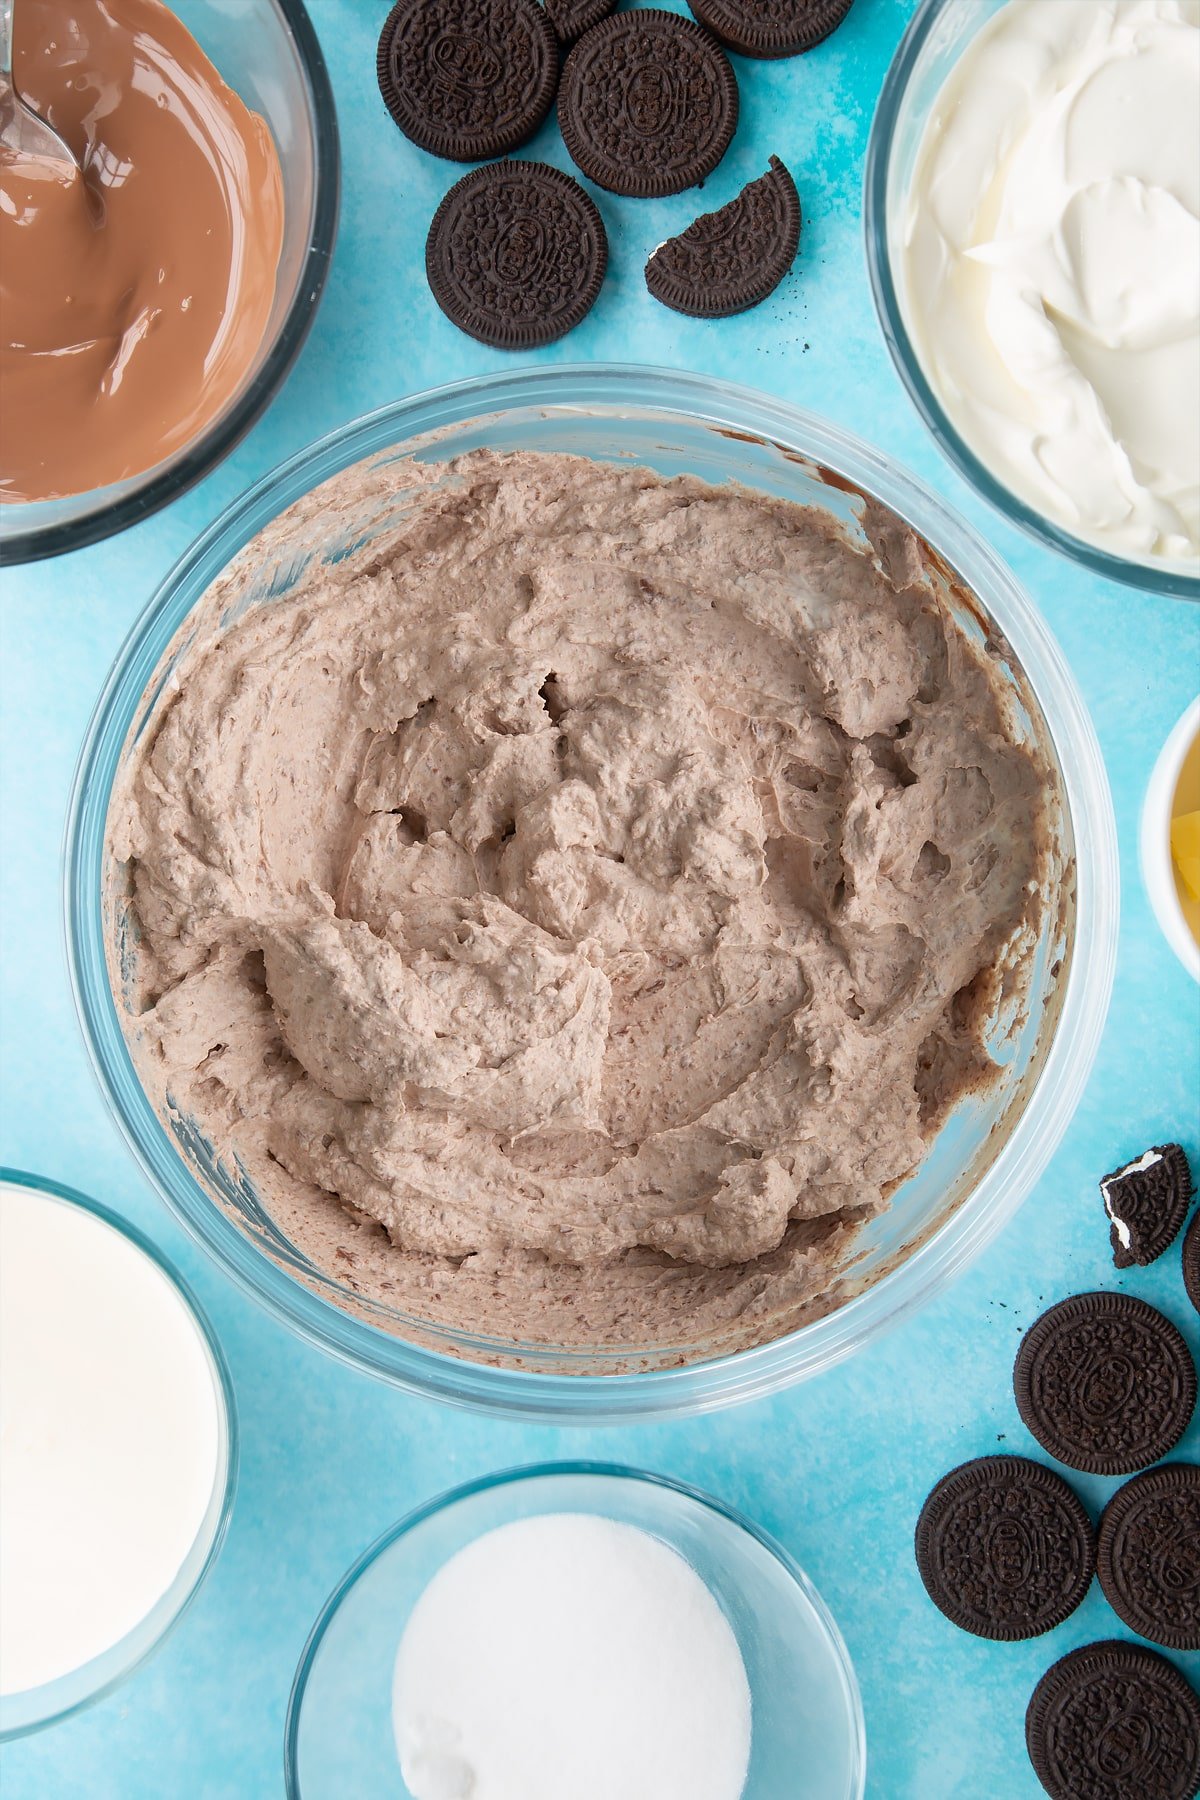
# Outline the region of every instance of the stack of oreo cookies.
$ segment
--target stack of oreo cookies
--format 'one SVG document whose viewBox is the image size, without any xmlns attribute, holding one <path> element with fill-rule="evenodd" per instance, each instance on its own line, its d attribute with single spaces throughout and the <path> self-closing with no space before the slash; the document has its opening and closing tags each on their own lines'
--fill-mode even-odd
<svg viewBox="0 0 1200 1800">
<path fill-rule="evenodd" d="M 586 315 L 600 292 L 609 257 L 601 213 L 578 180 L 549 164 L 507 159 L 539 129 L 555 102 L 564 145 L 584 176 L 613 195 L 642 198 L 671 196 L 700 183 L 717 167 L 733 139 L 739 112 L 739 86 L 725 46 L 752 58 L 791 56 L 811 49 L 842 22 L 853 0 L 691 0 L 692 18 L 650 7 L 617 14 L 613 0 L 396 0 L 381 31 L 376 64 L 380 93 L 395 124 L 421 149 L 450 160 L 487 163 L 454 185 L 436 212 L 427 240 L 426 265 L 431 290 L 445 314 L 466 333 L 497 348 L 529 349 L 560 338 Z M 772 156 L 769 169 L 725 207 L 697 218 L 685 232 L 661 244 L 645 265 L 648 289 L 665 306 L 708 319 L 739 312 L 764 300 L 786 275 L 798 251 L 802 213 L 795 185 L 783 162 Z"/>
<path fill-rule="evenodd" d="M 1091 1292 L 1068 1298 L 1043 1313 L 1023 1338 L 1013 1371 L 1017 1411 L 1037 1442 L 1062 1465 L 1094 1475 L 1130 1477 L 1107 1501 L 1097 1531 L 1067 1479 L 1043 1464 L 1015 1455 L 985 1457 L 952 1470 L 929 1493 L 916 1526 L 915 1549 L 919 1572 L 933 1602 L 960 1628 L 999 1642 L 1033 1638 L 1061 1624 L 1081 1603 L 1095 1574 L 1116 1616 L 1148 1643 L 1173 1651 L 1200 1651 L 1200 1464 L 1160 1461 L 1174 1450 L 1192 1418 L 1197 1396 L 1196 1369 L 1182 1334 L 1162 1313 L 1127 1292 Z M 1033 1768 L 1053 1800 L 1188 1800 L 1200 1790 L 1200 1699 L 1178 1667 L 1148 1645 L 1110 1640 L 1077 1649 L 1054 1664 L 1033 1692 L 1026 1716 L 1026 1741 Z M 1101 1184 L 1119 1267 L 1152 1261 L 1175 1241 L 1193 1193 L 1188 1163 L 1178 1146 L 1159 1147 Z M 1200 1311 L 1195 1268 L 1200 1213 L 1185 1239 L 1184 1273 L 1189 1295 Z M 1123 1184 L 1119 1207 L 1113 1201 L 1114 1185 Z"/>
</svg>

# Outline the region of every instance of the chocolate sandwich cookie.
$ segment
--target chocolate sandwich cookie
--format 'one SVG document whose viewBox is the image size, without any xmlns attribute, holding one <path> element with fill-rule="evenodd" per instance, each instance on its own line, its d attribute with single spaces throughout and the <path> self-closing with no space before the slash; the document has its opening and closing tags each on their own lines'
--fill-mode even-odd
<svg viewBox="0 0 1200 1800">
<path fill-rule="evenodd" d="M 1109 1222 L 1114 1265 L 1119 1268 L 1152 1263 L 1170 1246 L 1185 1222 L 1193 1191 L 1192 1175 L 1185 1152 L 1179 1144 L 1157 1145 L 1100 1181 L 1100 1189 Z"/>
<path fill-rule="evenodd" d="M 543 0 L 544 7 L 553 29 L 561 42 L 571 44 L 598 23 L 616 10 L 617 0 Z"/>
<path fill-rule="evenodd" d="M 377 74 L 381 96 L 396 125 L 420 148 L 449 160 L 474 161 L 505 154 L 528 140 L 549 112 L 557 86 L 559 51 L 552 25 L 537 0 L 397 0 L 386 20 L 378 43 Z"/>
<path fill-rule="evenodd" d="M 801 206 L 792 176 L 779 158 L 771 156 L 769 172 L 746 186 L 737 198 L 719 210 L 699 216 L 683 233 L 661 244 L 644 267 L 648 291 L 665 306 L 694 317 L 727 317 L 759 304 L 780 284 L 795 259 L 801 231 Z"/>
<path fill-rule="evenodd" d="M 1019 1456 L 992 1456 L 964 1464 L 943 1478 L 926 1499 L 916 1526 L 915 1550 L 919 1573 L 932 1600 L 954 1624 L 978 1636 L 1004 1642 L 1031 1638 L 1053 1629 L 1073 1612 L 1086 1594 L 1095 1566 L 1094 1532 L 1085 1509 L 1062 1477 L 1044 1466 Z"/>
<path fill-rule="evenodd" d="M 1191 1222 L 1185 1234 L 1182 1253 L 1182 1264 L 1185 1289 L 1194 1308 L 1200 1314 L 1200 1211 Z"/>
<path fill-rule="evenodd" d="M 787 57 L 808 51 L 829 36 L 844 20 L 854 0 L 687 0 L 695 17 L 732 49 L 752 58 L 769 59 Z"/>
<path fill-rule="evenodd" d="M 677 193 L 700 182 L 717 166 L 733 137 L 738 117 L 738 87 L 731 64 L 716 42 L 694 22 L 662 10 L 639 10 L 606 18 L 576 42 L 563 67 L 557 113 L 567 151 L 585 175 L 602 187 L 624 196 L 655 197 Z"/>
<path fill-rule="evenodd" d="M 1188 1425 L 1196 1400 L 1196 1373 L 1185 1342 L 1167 1318 L 1141 1300 L 1124 1293 L 1096 1292 L 1074 1296 L 1049 1309 L 1027 1332 L 1013 1368 L 1015 1396 L 1021 1417 L 1038 1442 L 1055 1457 L 1074 1468 L 1097 1474 L 1132 1474 L 1158 1460 L 1173 1448 Z"/>
<path fill-rule="evenodd" d="M 1099 1523 L 1098 1570 L 1101 1586 L 1115 1612 L 1130 1628 L 1154 1642 L 1176 1650 L 1200 1650 L 1200 1465 L 1182 1463 L 1161 1465 L 1127 1482 L 1110 1500 Z"/>
<path fill-rule="evenodd" d="M 581 322 L 599 294 L 607 263 L 607 242 L 603 223 L 594 202 L 571 176 L 548 164 L 505 160 L 468 173 L 447 193 L 433 219 L 426 244 L 426 277 L 439 306 L 459 329 L 496 348 L 525 349 L 551 343 Z"/>
<path fill-rule="evenodd" d="M 1033 1769 L 1052 1800 L 1194 1800 L 1200 1780 L 1200 1699 L 1182 1673 L 1158 1653 L 1138 1645 L 1112 1640 L 1077 1648 L 1052 1666 L 1035 1688 L 1026 1714 L 1026 1743 Z"/>
</svg>

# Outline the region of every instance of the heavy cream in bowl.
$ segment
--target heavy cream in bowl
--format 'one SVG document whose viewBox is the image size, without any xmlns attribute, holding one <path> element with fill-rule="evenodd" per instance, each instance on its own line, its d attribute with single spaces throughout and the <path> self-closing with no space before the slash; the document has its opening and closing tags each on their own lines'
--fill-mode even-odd
<svg viewBox="0 0 1200 1800">
<path fill-rule="evenodd" d="M 169 1270 L 136 1236 L 91 1203 L 27 1177 L 0 1179 L 0 1738 L 33 1729 L 96 1697 L 143 1659 L 182 1610 L 211 1562 L 228 1516 L 234 1458 L 227 1385 L 208 1334 Z"/>
</svg>

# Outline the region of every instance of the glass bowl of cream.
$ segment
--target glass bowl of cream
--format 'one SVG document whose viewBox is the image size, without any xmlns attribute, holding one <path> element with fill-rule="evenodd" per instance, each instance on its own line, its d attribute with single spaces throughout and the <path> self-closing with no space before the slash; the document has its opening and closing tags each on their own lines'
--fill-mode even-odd
<svg viewBox="0 0 1200 1800">
<path fill-rule="evenodd" d="M 180 1620 L 217 1560 L 232 1512 L 238 1465 L 237 1419 L 230 1376 L 220 1345 L 190 1289 L 152 1243 L 108 1208 L 40 1176 L 0 1168 L 0 1418 L 4 1448 L 0 1490 L 4 1527 L 0 1568 L 0 1742 L 45 1727 L 100 1699 L 144 1662 Z"/>
<path fill-rule="evenodd" d="M 62 193 L 47 181 L 5 176 L 0 384 L 6 421 L 0 436 L 0 566 L 76 550 L 123 530 L 193 486 L 235 447 L 276 394 L 304 344 L 322 295 L 336 236 L 341 157 L 332 88 L 314 29 L 301 0 L 232 7 L 224 0 L 127 0 L 109 10 L 94 0 L 73 11 L 63 0 L 34 0 L 15 9 L 15 81 L 62 133 L 87 173 Z"/>
<path fill-rule="evenodd" d="M 605 1463 L 563 1463 L 516 1469 L 458 1488 L 410 1514 L 359 1557 L 327 1601 L 305 1647 L 292 1690 L 284 1743 L 288 1800 L 331 1800 L 349 1792 L 417 1800 L 486 1791 L 544 1800 L 651 1792 L 665 1800 L 774 1800 L 791 1791 L 799 1769 L 808 1800 L 862 1800 L 867 1752 L 861 1698 L 846 1646 L 826 1605 L 789 1553 L 749 1520 L 699 1491 L 663 1477 Z"/>
<path fill-rule="evenodd" d="M 1178 597 L 1200 598 L 1200 173 L 1194 150 L 1200 128 L 1200 12 L 1184 0 L 922 0 L 905 34 L 884 82 L 868 147 L 864 207 L 868 267 L 881 327 L 900 376 L 936 441 L 960 474 L 1012 523 L 1100 575 Z"/>
<path fill-rule="evenodd" d="M 1038 612 L 980 537 L 901 468 L 832 425 L 757 394 L 693 375 L 621 366 L 560 367 L 491 375 L 397 403 L 335 432 L 267 477 L 196 542 L 135 627 L 102 694 L 81 756 L 70 816 L 66 875 L 69 951 L 81 1022 L 110 1107 L 154 1185 L 229 1272 L 300 1333 L 365 1370 L 451 1402 L 538 1418 L 604 1420 L 705 1409 L 766 1393 L 845 1357 L 929 1296 L 977 1254 L 1031 1191 L 1071 1118 L 1099 1042 L 1114 970 L 1118 880 L 1111 802 L 1095 736 L 1071 677 Z M 409 518 L 409 482 L 455 483 L 442 465 L 481 454 L 569 454 L 577 481 L 633 484 L 651 506 L 677 504 L 661 478 L 695 480 L 698 504 L 797 504 L 859 556 L 869 508 L 881 504 L 921 568 L 921 590 L 994 665 L 1015 739 L 1037 746 L 1054 846 L 1035 930 L 1025 931 L 1020 975 L 987 1023 L 997 1078 L 962 1097 L 880 1212 L 855 1231 L 818 1293 L 788 1275 L 811 1246 L 803 1230 L 781 1243 L 786 1293 L 756 1308 L 738 1301 L 774 1267 L 740 1251 L 733 1275 L 654 1250 L 629 1257 L 498 1255 L 495 1278 L 475 1292 L 480 1262 L 448 1252 L 427 1263 L 373 1228 L 364 1236 L 343 1202 L 304 1183 L 272 1195 L 278 1164 L 255 1149 L 223 1147 L 203 1117 L 229 1033 L 199 1023 L 203 1052 L 216 1052 L 189 1100 L 154 1098 L 157 1076 L 132 1048 L 148 1042 L 136 993 L 140 935 L 130 913 L 132 868 L 111 832 L 149 724 L 185 685 L 189 643 L 224 644 L 226 628 L 303 616 L 304 582 L 332 569 L 354 581 Z M 259 1008 L 266 990 L 250 962 L 244 994 L 216 1001 L 229 1026 Z M 486 741 L 504 757 L 503 696 L 478 693 Z M 339 729 L 305 737 L 301 769 L 322 768 L 327 743 L 352 741 Z M 271 845 L 305 844 L 305 831 L 272 806 Z M 559 1053 L 537 1064 L 545 1081 L 564 1079 L 576 1065 Z M 557 685 L 542 669 L 525 691 L 555 706 Z M 475 1207 L 486 1188 L 466 1176 L 449 1197 Z M 321 1123 L 311 1139 L 315 1157 L 333 1149 L 333 1130 Z M 300 722 L 288 699 L 277 729 L 289 740 Z M 385 800 L 381 817 L 406 836 L 398 802 Z M 308 1014 L 318 1035 L 339 1010 L 318 1006 Z M 284 1064 L 256 1054 L 250 1066 L 268 1078 Z M 657 543 L 652 519 L 629 542 Z M 426 826 L 441 803 L 432 788 L 424 800 Z M 362 640 L 370 657 L 382 647 L 373 626 Z M 168 860 L 190 834 L 163 837 Z M 379 866 L 404 866 L 400 841 Z M 273 1131 L 278 1112 L 271 1104 L 255 1112 Z M 592 991 L 591 963 L 570 969 Z M 708 788 L 727 793 L 737 766 Z M 322 484 L 337 479 L 341 498 L 334 506 Z M 252 738 L 265 747 L 275 734 L 265 725 Z M 379 935 L 356 937 L 373 957 Z M 577 495 L 557 516 L 577 517 Z"/>
</svg>

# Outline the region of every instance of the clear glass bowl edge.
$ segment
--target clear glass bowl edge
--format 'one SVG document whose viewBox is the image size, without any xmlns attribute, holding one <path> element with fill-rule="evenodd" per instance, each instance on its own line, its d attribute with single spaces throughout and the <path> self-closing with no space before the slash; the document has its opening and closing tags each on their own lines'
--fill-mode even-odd
<svg viewBox="0 0 1200 1800">
<path fill-rule="evenodd" d="M 459 382 L 380 408 L 301 451 L 249 489 L 181 558 L 133 627 L 100 695 L 77 763 L 64 838 L 65 936 L 71 984 L 88 1054 L 106 1102 L 143 1171 L 188 1229 L 239 1284 L 305 1337 L 352 1365 L 451 1404 L 556 1422 L 618 1423 L 634 1417 L 706 1411 L 763 1395 L 837 1362 L 935 1293 L 983 1249 L 1027 1195 L 1065 1130 L 1096 1055 L 1113 981 L 1118 917 L 1116 824 L 1094 729 L 1061 653 L 1040 615 L 995 552 L 948 505 L 874 450 L 822 419 L 733 384 L 651 367 L 588 364 L 518 370 Z M 1090 981 L 1076 959 L 1046 1067 L 1008 1146 L 947 1223 L 881 1283 L 795 1334 L 721 1359 L 643 1374 L 559 1375 L 493 1367 L 418 1347 L 365 1326 L 314 1295 L 270 1263 L 212 1203 L 203 1200 L 139 1088 L 108 988 L 99 916 L 99 874 L 108 794 L 129 719 L 183 613 L 256 529 L 331 474 L 398 441 L 517 406 L 589 411 L 597 407 L 682 415 L 709 424 L 755 430 L 858 481 L 914 523 L 956 567 L 965 548 L 975 582 L 987 575 L 985 603 L 1010 639 L 1039 696 L 1052 692 L 1062 729 L 1055 737 L 1076 839 L 1077 937 L 1090 944 Z M 191 597 L 168 617 L 163 610 L 185 593 Z"/>
</svg>

